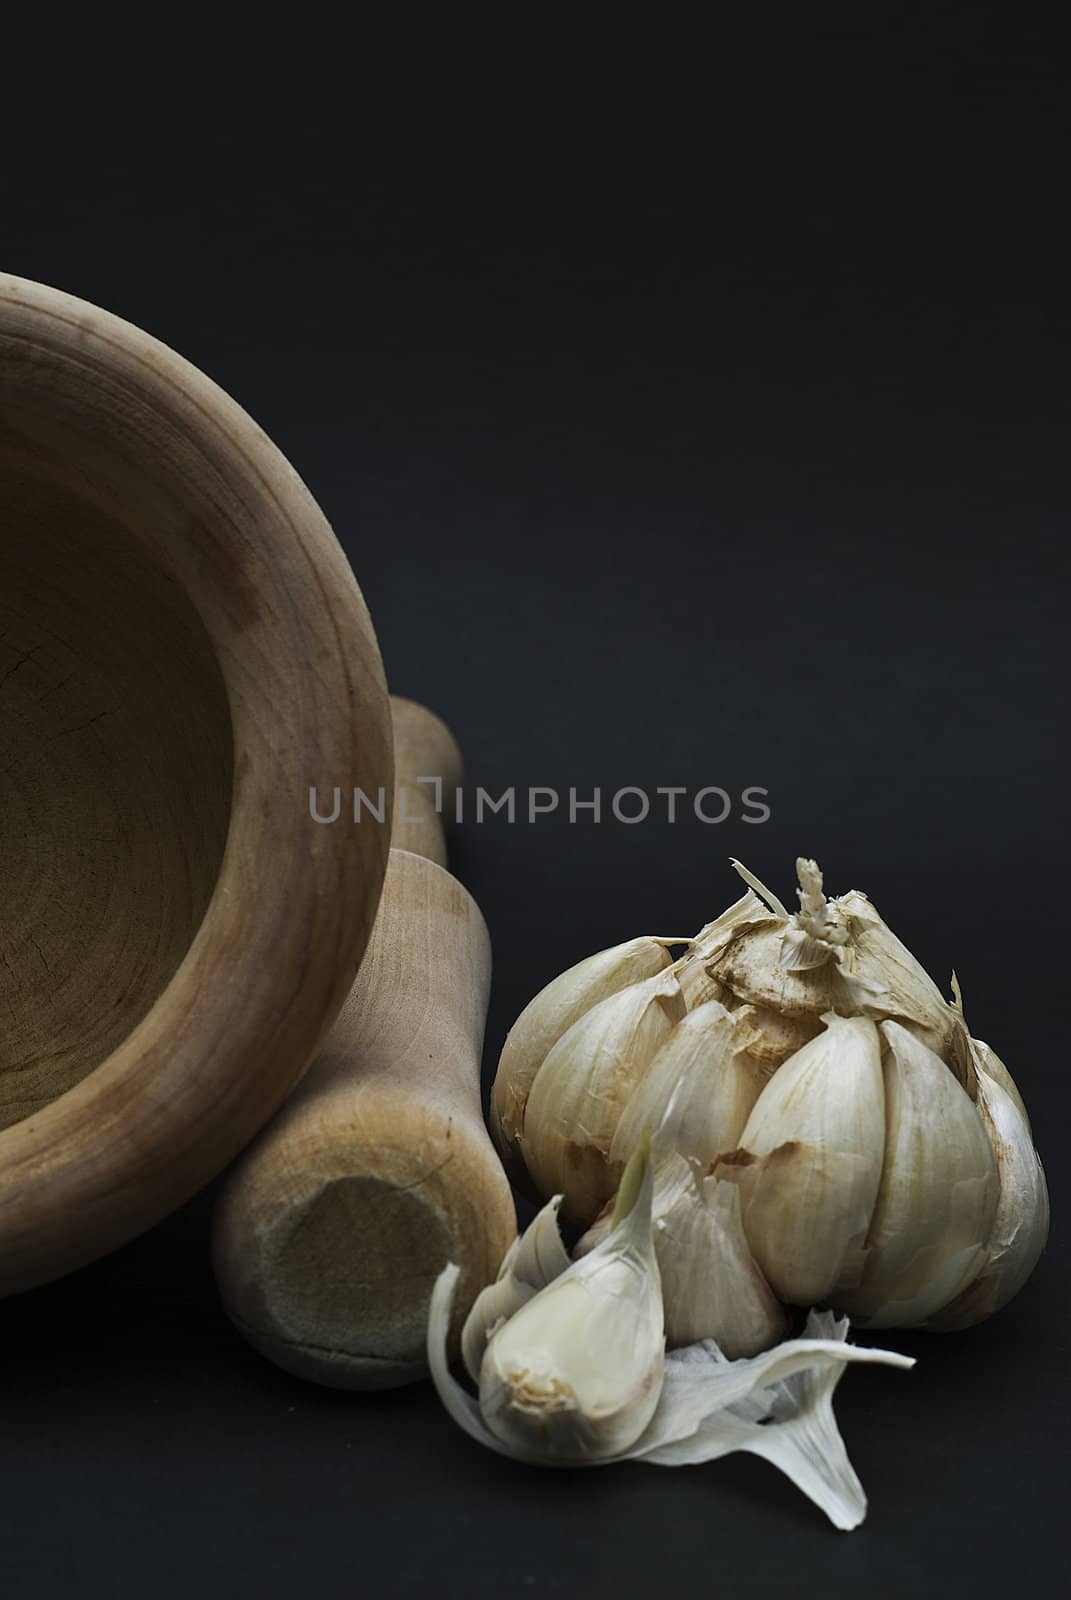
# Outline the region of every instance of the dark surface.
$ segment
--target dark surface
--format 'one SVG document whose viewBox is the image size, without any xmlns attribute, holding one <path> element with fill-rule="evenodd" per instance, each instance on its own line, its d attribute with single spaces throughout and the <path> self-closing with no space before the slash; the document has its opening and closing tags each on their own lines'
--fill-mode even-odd
<svg viewBox="0 0 1071 1600">
<path fill-rule="evenodd" d="M 833 891 L 861 886 L 940 979 L 957 966 L 974 1028 L 1006 1056 L 1032 1108 L 1057 1218 L 1044 1266 L 1011 1309 L 969 1336 L 891 1339 L 920 1358 L 914 1374 L 854 1371 L 840 1390 L 841 1423 L 872 1504 L 864 1530 L 841 1537 L 767 1465 L 742 1458 L 679 1474 L 630 1466 L 574 1477 L 505 1466 L 453 1431 L 425 1388 L 368 1399 L 324 1393 L 281 1376 L 245 1348 L 219 1313 L 207 1260 L 208 1197 L 136 1245 L 67 1282 L 0 1308 L 0 1584 L 18 1596 L 639 1595 L 666 1588 L 987 1596 L 1052 1579 L 1063 1564 L 1067 1333 L 1066 720 L 1068 270 L 1065 63 L 1043 31 L 974 8 L 801 10 L 793 23 L 761 6 L 708 34 L 663 7 L 635 32 L 611 11 L 582 39 L 567 12 L 312 3 L 132 12 L 41 4 L 4 30 L 0 212 L 3 266 L 111 307 L 178 347 L 238 397 L 289 453 L 344 538 L 375 617 L 395 689 L 432 702 L 459 732 L 473 784 L 767 786 L 768 825 L 490 823 L 459 832 L 454 863 L 488 912 L 499 962 L 487 1064 L 521 1003 L 579 955 L 640 931 L 689 932 L 733 897 L 732 853 L 788 897 L 795 854 L 817 854 Z"/>
</svg>

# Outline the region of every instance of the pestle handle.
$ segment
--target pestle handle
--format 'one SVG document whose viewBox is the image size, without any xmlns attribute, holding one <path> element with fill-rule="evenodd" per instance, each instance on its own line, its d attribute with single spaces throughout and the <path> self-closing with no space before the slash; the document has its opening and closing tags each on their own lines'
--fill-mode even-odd
<svg viewBox="0 0 1071 1600">
<path fill-rule="evenodd" d="M 395 760 L 395 806 L 391 847 L 419 854 L 445 868 L 448 857 L 442 818 L 452 813 L 454 796 L 462 781 L 463 768 L 460 750 L 448 726 L 426 707 L 403 697 L 391 696 Z"/>
<path fill-rule="evenodd" d="M 358 979 L 318 1059 L 284 1110 L 231 1170 L 216 1207 L 213 1246 L 217 1283 L 231 1319 L 254 1347 L 290 1372 L 330 1386 L 357 1389 L 392 1387 L 424 1375 L 428 1302 L 437 1273 L 451 1260 L 462 1268 L 456 1326 L 479 1290 L 493 1277 L 517 1230 L 509 1183 L 485 1129 L 480 1098 L 480 1067 L 491 974 L 491 943 L 479 907 L 432 853 L 446 851 L 432 787 L 410 783 L 409 815 L 416 816 L 418 794 L 429 797 L 423 820 L 402 824 L 406 847 L 392 849 L 379 913 Z M 461 780 L 458 745 L 438 718 L 410 701 L 393 701 L 399 787 L 418 777 L 441 777 L 446 794 Z"/>
</svg>

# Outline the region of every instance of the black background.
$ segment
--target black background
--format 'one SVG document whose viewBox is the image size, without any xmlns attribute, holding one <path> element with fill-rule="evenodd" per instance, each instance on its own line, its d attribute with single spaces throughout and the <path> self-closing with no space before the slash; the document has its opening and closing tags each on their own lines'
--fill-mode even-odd
<svg viewBox="0 0 1071 1600">
<path fill-rule="evenodd" d="M 621 9 L 307 2 L 171 9 L 38 5 L 4 23 L 0 52 L 0 257 L 5 267 L 114 309 L 184 352 L 245 404 L 299 467 L 345 542 L 375 617 L 394 689 L 430 701 L 459 732 L 473 785 L 768 787 L 771 822 L 486 825 L 459 831 L 454 862 L 488 913 L 498 962 L 487 1065 L 521 1003 L 572 959 L 637 932 L 688 933 L 736 894 L 727 858 L 739 854 L 786 898 L 796 853 L 818 855 L 833 891 L 862 887 L 940 979 L 956 964 L 974 1031 L 999 1047 L 1026 1093 L 1049 1172 L 1057 1224 L 1044 1264 L 1011 1309 L 965 1336 L 889 1338 L 920 1358 L 914 1373 L 852 1372 L 840 1392 L 840 1421 L 872 1503 L 864 1529 L 843 1537 L 767 1466 L 744 1457 L 681 1474 L 627 1466 L 585 1476 L 541 1474 L 499 1462 L 454 1432 L 424 1387 L 376 1398 L 338 1396 L 285 1378 L 246 1350 L 218 1310 L 207 1257 L 208 1196 L 118 1256 L 0 1310 L 0 1574 L 19 1596 L 639 1595 L 662 1589 L 997 1595 L 1054 1576 L 1064 1538 L 1067 1329 L 1066 722 L 1068 256 L 1066 60 L 1043 22 L 981 6 L 656 9 L 629 21 Z"/>
</svg>

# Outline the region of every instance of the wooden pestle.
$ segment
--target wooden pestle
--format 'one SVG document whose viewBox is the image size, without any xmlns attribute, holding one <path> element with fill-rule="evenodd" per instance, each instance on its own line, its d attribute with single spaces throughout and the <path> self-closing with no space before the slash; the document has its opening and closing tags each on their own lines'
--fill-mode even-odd
<svg viewBox="0 0 1071 1600">
<path fill-rule="evenodd" d="M 448 1260 L 462 1266 L 457 1327 L 476 1294 L 494 1275 L 517 1230 L 510 1186 L 485 1129 L 480 1096 L 480 1064 L 490 987 L 491 953 L 487 928 L 475 902 L 445 867 L 446 848 L 433 788 L 416 780 L 440 776 L 447 804 L 461 780 L 460 753 L 447 727 L 420 705 L 393 698 L 397 791 L 395 830 L 381 907 L 358 979 L 321 1054 L 283 1111 L 239 1160 L 226 1179 L 215 1211 L 213 1249 L 217 1282 L 229 1316 L 258 1352 L 299 1376 L 339 1388 L 374 1389 L 401 1385 L 424 1375 L 427 1309 L 434 1280 Z"/>
</svg>

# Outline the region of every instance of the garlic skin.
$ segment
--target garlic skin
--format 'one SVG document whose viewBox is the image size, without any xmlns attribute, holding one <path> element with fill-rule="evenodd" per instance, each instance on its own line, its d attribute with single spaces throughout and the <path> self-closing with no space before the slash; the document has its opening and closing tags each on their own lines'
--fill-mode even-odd
<svg viewBox="0 0 1071 1600">
<path fill-rule="evenodd" d="M 640 981 L 656 976 L 671 964 L 665 941 L 642 936 L 594 954 L 565 971 L 543 988 L 524 1009 L 507 1036 L 492 1089 L 490 1126 L 499 1151 L 512 1175 L 524 1171 L 519 1146 L 529 1093 L 536 1076 L 553 1046 L 577 1020 L 601 1001 Z"/>
<path fill-rule="evenodd" d="M 736 1147 L 748 1117 L 767 1078 L 747 1050 L 755 1035 L 749 1007 L 732 1014 L 714 999 L 688 1012 L 670 1032 L 655 1054 L 621 1115 L 609 1152 L 611 1163 L 621 1163 L 648 1129 L 654 1136 L 656 1149 L 674 1151 L 705 1166 Z"/>
<path fill-rule="evenodd" d="M 661 1275 L 667 1348 L 675 1349 L 713 1338 L 728 1359 L 754 1355 L 785 1337 L 789 1321 L 753 1258 L 744 1233 L 738 1186 L 704 1174 L 697 1164 L 671 1154 L 657 1163 L 652 1210 L 655 1250 Z M 607 1238 L 611 1221 L 605 1213 L 579 1241 L 573 1254 L 579 1259 Z"/>
<path fill-rule="evenodd" d="M 593 1006 L 556 1042 L 538 1071 L 529 1093 L 520 1147 L 528 1171 L 542 1194 L 562 1194 L 565 1213 L 582 1225 L 589 1224 L 616 1191 L 622 1166 L 611 1164 L 610 1150 L 622 1111 L 677 1022 L 685 1015 L 684 1001 L 676 974 L 669 971 L 631 986 Z"/>
<path fill-rule="evenodd" d="M 717 1164 L 716 1174 L 740 1183 L 745 1230 L 752 1252 L 774 1292 L 788 1304 L 805 1305 L 829 1301 L 838 1287 L 857 1281 L 863 1266 L 863 1250 L 881 1179 L 885 1140 L 885 1110 L 879 1037 L 876 1025 L 867 1018 L 843 1018 L 830 1013 L 822 1018 L 826 1030 L 791 1057 L 763 1089 L 743 1131 L 739 1150 Z"/>
<path fill-rule="evenodd" d="M 857 1286 L 838 1291 L 837 1306 L 869 1328 L 920 1325 L 965 1289 L 982 1269 L 998 1197 L 996 1164 L 981 1114 L 940 1058 L 904 1027 L 890 1020 L 881 1024 L 887 1132 L 882 1177 L 867 1242 L 863 1277 Z"/>
<path fill-rule="evenodd" d="M 944 998 L 935 983 L 886 924 L 868 898 L 856 890 L 830 901 L 825 898 L 821 873 L 815 861 L 797 859 L 800 910 L 791 914 L 736 862 L 737 869 L 772 904 L 765 919 L 740 924 L 707 965 L 707 974 L 740 1002 L 770 1008 L 775 1014 L 800 1022 L 832 1010 L 846 1016 L 866 1016 L 878 1021 L 894 1017 L 944 1058 L 968 1088 L 964 1031 L 961 1017 Z"/>
<path fill-rule="evenodd" d="M 940 1331 L 960 1330 L 978 1323 L 1002 1308 L 1020 1291 L 1034 1269 L 1047 1241 L 1050 1216 L 1049 1197 L 1043 1168 L 1033 1143 L 1029 1120 L 1007 1068 L 984 1041 L 971 1040 L 978 1081 L 978 1106 L 994 1152 L 1000 1193 L 985 1248 L 982 1268 L 968 1287 L 928 1319 L 926 1327 Z"/>
<path fill-rule="evenodd" d="M 480 1368 L 479 1408 L 489 1430 L 513 1451 L 546 1460 L 595 1461 L 625 1453 L 644 1432 L 658 1404 L 662 1385 L 665 1347 L 660 1279 L 651 1230 L 653 1171 L 647 1143 L 631 1159 L 622 1181 L 613 1228 L 605 1241 L 533 1297 L 490 1339 Z"/>
<path fill-rule="evenodd" d="M 747 892 L 718 917 L 704 926 L 696 937 L 689 961 L 682 966 L 681 977 L 682 988 L 688 1008 L 692 1009 L 712 998 L 722 999 L 721 985 L 707 974 L 707 963 L 713 960 L 726 945 L 737 929 L 758 919 L 763 920 L 770 916 L 767 908 L 752 889 L 748 888 Z"/>
<path fill-rule="evenodd" d="M 850 1360 L 857 1357 L 907 1369 L 914 1363 L 907 1358 L 876 1350 L 860 1351 L 846 1344 L 849 1321 L 835 1319 L 830 1312 L 810 1312 L 803 1340 L 786 1343 L 749 1363 L 728 1363 L 711 1341 L 668 1358 L 661 1410 L 668 1416 L 678 1397 L 703 1417 L 690 1433 L 678 1424 L 677 1437 L 651 1445 L 639 1458 L 663 1467 L 705 1463 L 740 1450 L 760 1456 L 779 1469 L 824 1512 L 837 1530 L 850 1532 L 865 1520 L 868 1499 L 851 1464 L 833 1413 L 833 1394 Z M 806 1364 L 797 1365 L 786 1353 L 806 1347 L 813 1353 Z M 750 1368 L 751 1383 L 744 1394 L 738 1391 L 740 1369 Z M 727 1403 L 713 1405 L 719 1386 L 725 1390 Z M 729 1399 L 731 1384 L 738 1392 Z"/>
</svg>

